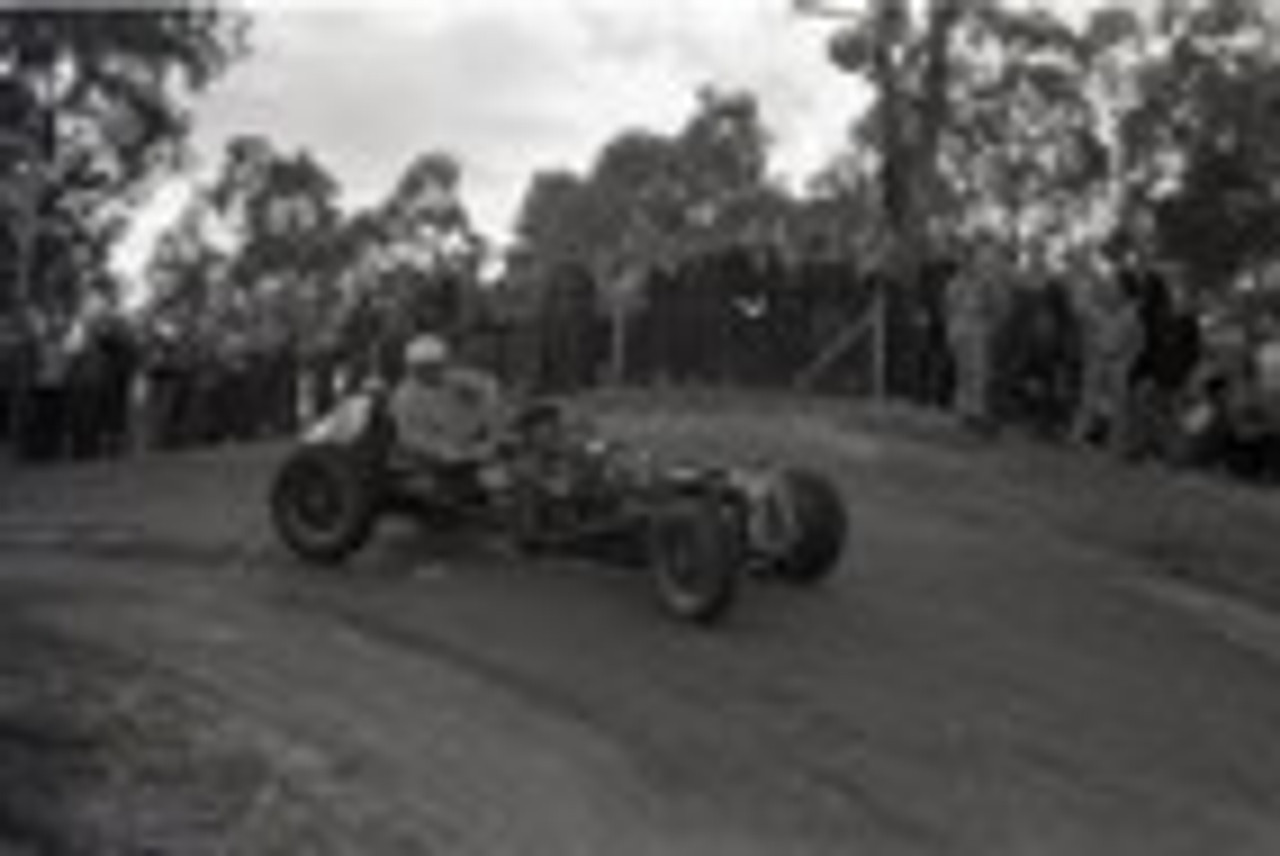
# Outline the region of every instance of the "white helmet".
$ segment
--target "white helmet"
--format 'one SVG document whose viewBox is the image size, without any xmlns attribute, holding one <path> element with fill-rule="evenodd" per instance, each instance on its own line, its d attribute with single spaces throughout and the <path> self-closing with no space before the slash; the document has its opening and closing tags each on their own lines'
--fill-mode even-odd
<svg viewBox="0 0 1280 856">
<path fill-rule="evenodd" d="M 449 349 L 444 340 L 437 336 L 429 334 L 424 334 L 416 337 L 410 341 L 405 350 L 405 363 L 411 367 L 422 367 L 440 365 L 447 361 Z"/>
</svg>

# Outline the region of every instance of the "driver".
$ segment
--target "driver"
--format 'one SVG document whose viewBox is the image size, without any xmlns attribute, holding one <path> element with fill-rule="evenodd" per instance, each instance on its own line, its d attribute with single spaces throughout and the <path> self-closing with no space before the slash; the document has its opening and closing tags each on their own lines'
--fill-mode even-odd
<svg viewBox="0 0 1280 856">
<path fill-rule="evenodd" d="M 404 376 L 391 393 L 389 406 L 401 450 L 409 455 L 435 464 L 456 465 L 479 464 L 491 458 L 504 421 L 503 397 L 496 379 L 482 371 L 463 365 L 453 360 L 447 341 L 430 334 L 416 337 L 406 347 Z"/>
</svg>

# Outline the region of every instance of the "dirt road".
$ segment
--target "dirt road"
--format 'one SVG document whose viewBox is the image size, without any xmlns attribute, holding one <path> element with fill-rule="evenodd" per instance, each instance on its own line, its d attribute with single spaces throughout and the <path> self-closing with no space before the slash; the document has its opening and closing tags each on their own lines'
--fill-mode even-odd
<svg viewBox="0 0 1280 856">
<path fill-rule="evenodd" d="M 940 430 L 838 412 L 714 407 L 615 412 L 617 428 L 674 453 L 808 461 L 839 477 L 856 529 L 843 573 L 820 592 L 751 589 L 730 623 L 708 634 L 672 624 L 652 603 L 643 579 L 594 567 L 519 563 L 484 551 L 428 558 L 413 531 L 392 531 L 346 572 L 309 572 L 279 553 L 264 526 L 259 498 L 275 452 L 260 449 L 85 469 L 10 481 L 0 499 L 0 613 L 116 665 L 136 705 L 169 698 L 189 746 L 225 745 L 258 765 L 219 813 L 134 806 L 147 821 L 113 834 L 152 841 L 152 852 L 586 854 L 1276 854 L 1280 845 L 1280 622 L 1259 606 L 1273 597 L 1267 574 L 1280 574 L 1280 514 L 1273 497 L 1013 444 L 999 449 L 969 445 Z M 172 788 L 200 771 L 168 761 Z"/>
</svg>

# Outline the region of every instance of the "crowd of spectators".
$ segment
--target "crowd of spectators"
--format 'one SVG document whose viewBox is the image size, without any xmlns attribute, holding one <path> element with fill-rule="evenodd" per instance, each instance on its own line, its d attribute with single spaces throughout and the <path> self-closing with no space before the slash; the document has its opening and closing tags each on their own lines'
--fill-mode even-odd
<svg viewBox="0 0 1280 856">
<path fill-rule="evenodd" d="M 15 340 L 6 356 L 2 434 L 22 459 L 37 461 L 90 458 L 121 453 L 128 447 L 134 381 L 139 369 L 139 351 L 133 329 L 119 314 L 110 311 L 101 301 L 91 300 L 84 313 L 76 317 L 61 313 L 32 313 L 27 335 Z"/>
<path fill-rule="evenodd" d="M 1245 478 L 1280 479 L 1280 341 L 1275 328 L 1255 319 L 1235 319 L 1233 329 L 1242 340 L 1230 349 L 1215 334 L 1211 309 L 1179 269 L 1134 255 L 1111 257 L 1081 253 L 1052 268 L 1042 263 L 1017 265 L 997 246 L 980 247 L 946 284 L 946 313 L 949 351 L 954 370 L 951 406 L 961 424 L 985 436 L 1013 426 L 1084 447 L 1102 447 L 1125 460 L 1156 460 L 1221 469 Z"/>
<path fill-rule="evenodd" d="M 110 457 L 130 452 L 180 450 L 292 436 L 306 419 L 329 410 L 345 389 L 359 386 L 369 375 L 394 376 L 404 343 L 420 330 L 439 326 L 440 308 L 430 305 L 415 314 L 386 294 L 356 303 L 330 324 L 290 325 L 279 314 L 231 308 L 190 317 L 151 312 L 124 312 L 108 298 L 94 292 L 78 312 L 32 311 L 24 316 L 20 335 L 0 336 L 0 447 L 25 462 L 48 463 Z"/>
<path fill-rule="evenodd" d="M 29 331 L 10 352 L 0 395 L 0 436 L 20 460 L 47 463 L 108 457 L 145 449 L 175 449 L 280 435 L 294 429 L 298 414 L 299 378 L 293 352 L 288 348 L 256 348 L 230 338 L 217 347 L 148 327 L 105 306 L 93 305 L 74 319 L 54 314 L 33 314 Z"/>
<path fill-rule="evenodd" d="M 1222 348 L 1213 310 L 1181 272 L 1146 258 L 1081 252 L 1049 263 L 1042 258 L 1017 259 L 1000 243 L 989 241 L 935 269 L 916 289 L 881 289 L 898 301 L 888 342 L 889 393 L 928 405 L 948 405 L 967 429 L 986 437 L 1014 427 L 1057 442 L 1108 450 L 1121 459 L 1161 460 L 1222 469 L 1244 477 L 1280 479 L 1280 323 L 1221 324 L 1222 329 L 1254 330 L 1233 348 Z M 343 390 L 370 374 L 392 375 L 403 344 L 427 322 L 374 301 L 347 314 L 337 330 L 300 339 L 248 318 L 202 333 L 120 313 L 105 299 L 92 299 L 78 315 L 33 315 L 22 347 L 5 349 L 0 372 L 0 441 L 29 461 L 81 460 L 139 450 L 179 449 L 289 436 L 309 416 L 326 411 Z M 627 339 L 632 352 L 624 382 L 643 384 L 693 373 L 691 382 L 790 385 L 837 330 L 815 322 L 865 313 L 873 285 L 851 290 L 844 267 L 784 282 L 776 264 L 745 277 L 741 264 L 691 270 L 692 282 L 658 282 Z M 499 334 L 487 348 L 536 385 L 550 363 L 573 363 L 577 389 L 607 377 L 602 366 L 601 326 L 589 295 L 578 302 L 546 301 L 544 316 L 525 316 L 522 328 Z M 430 307 L 423 317 L 447 317 L 447 307 Z M 702 296 L 696 313 L 688 300 L 693 292 Z M 553 386 L 565 370 L 541 379 Z"/>
</svg>

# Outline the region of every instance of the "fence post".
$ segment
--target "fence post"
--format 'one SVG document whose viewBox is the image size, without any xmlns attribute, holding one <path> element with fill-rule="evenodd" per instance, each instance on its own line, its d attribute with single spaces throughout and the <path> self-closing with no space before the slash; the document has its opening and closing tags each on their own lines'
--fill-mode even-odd
<svg viewBox="0 0 1280 856">
<path fill-rule="evenodd" d="M 885 402 L 888 392 L 889 336 L 888 295 L 885 280 L 878 279 L 873 297 L 872 346 L 873 380 L 873 395 L 877 402 Z"/>
</svg>

